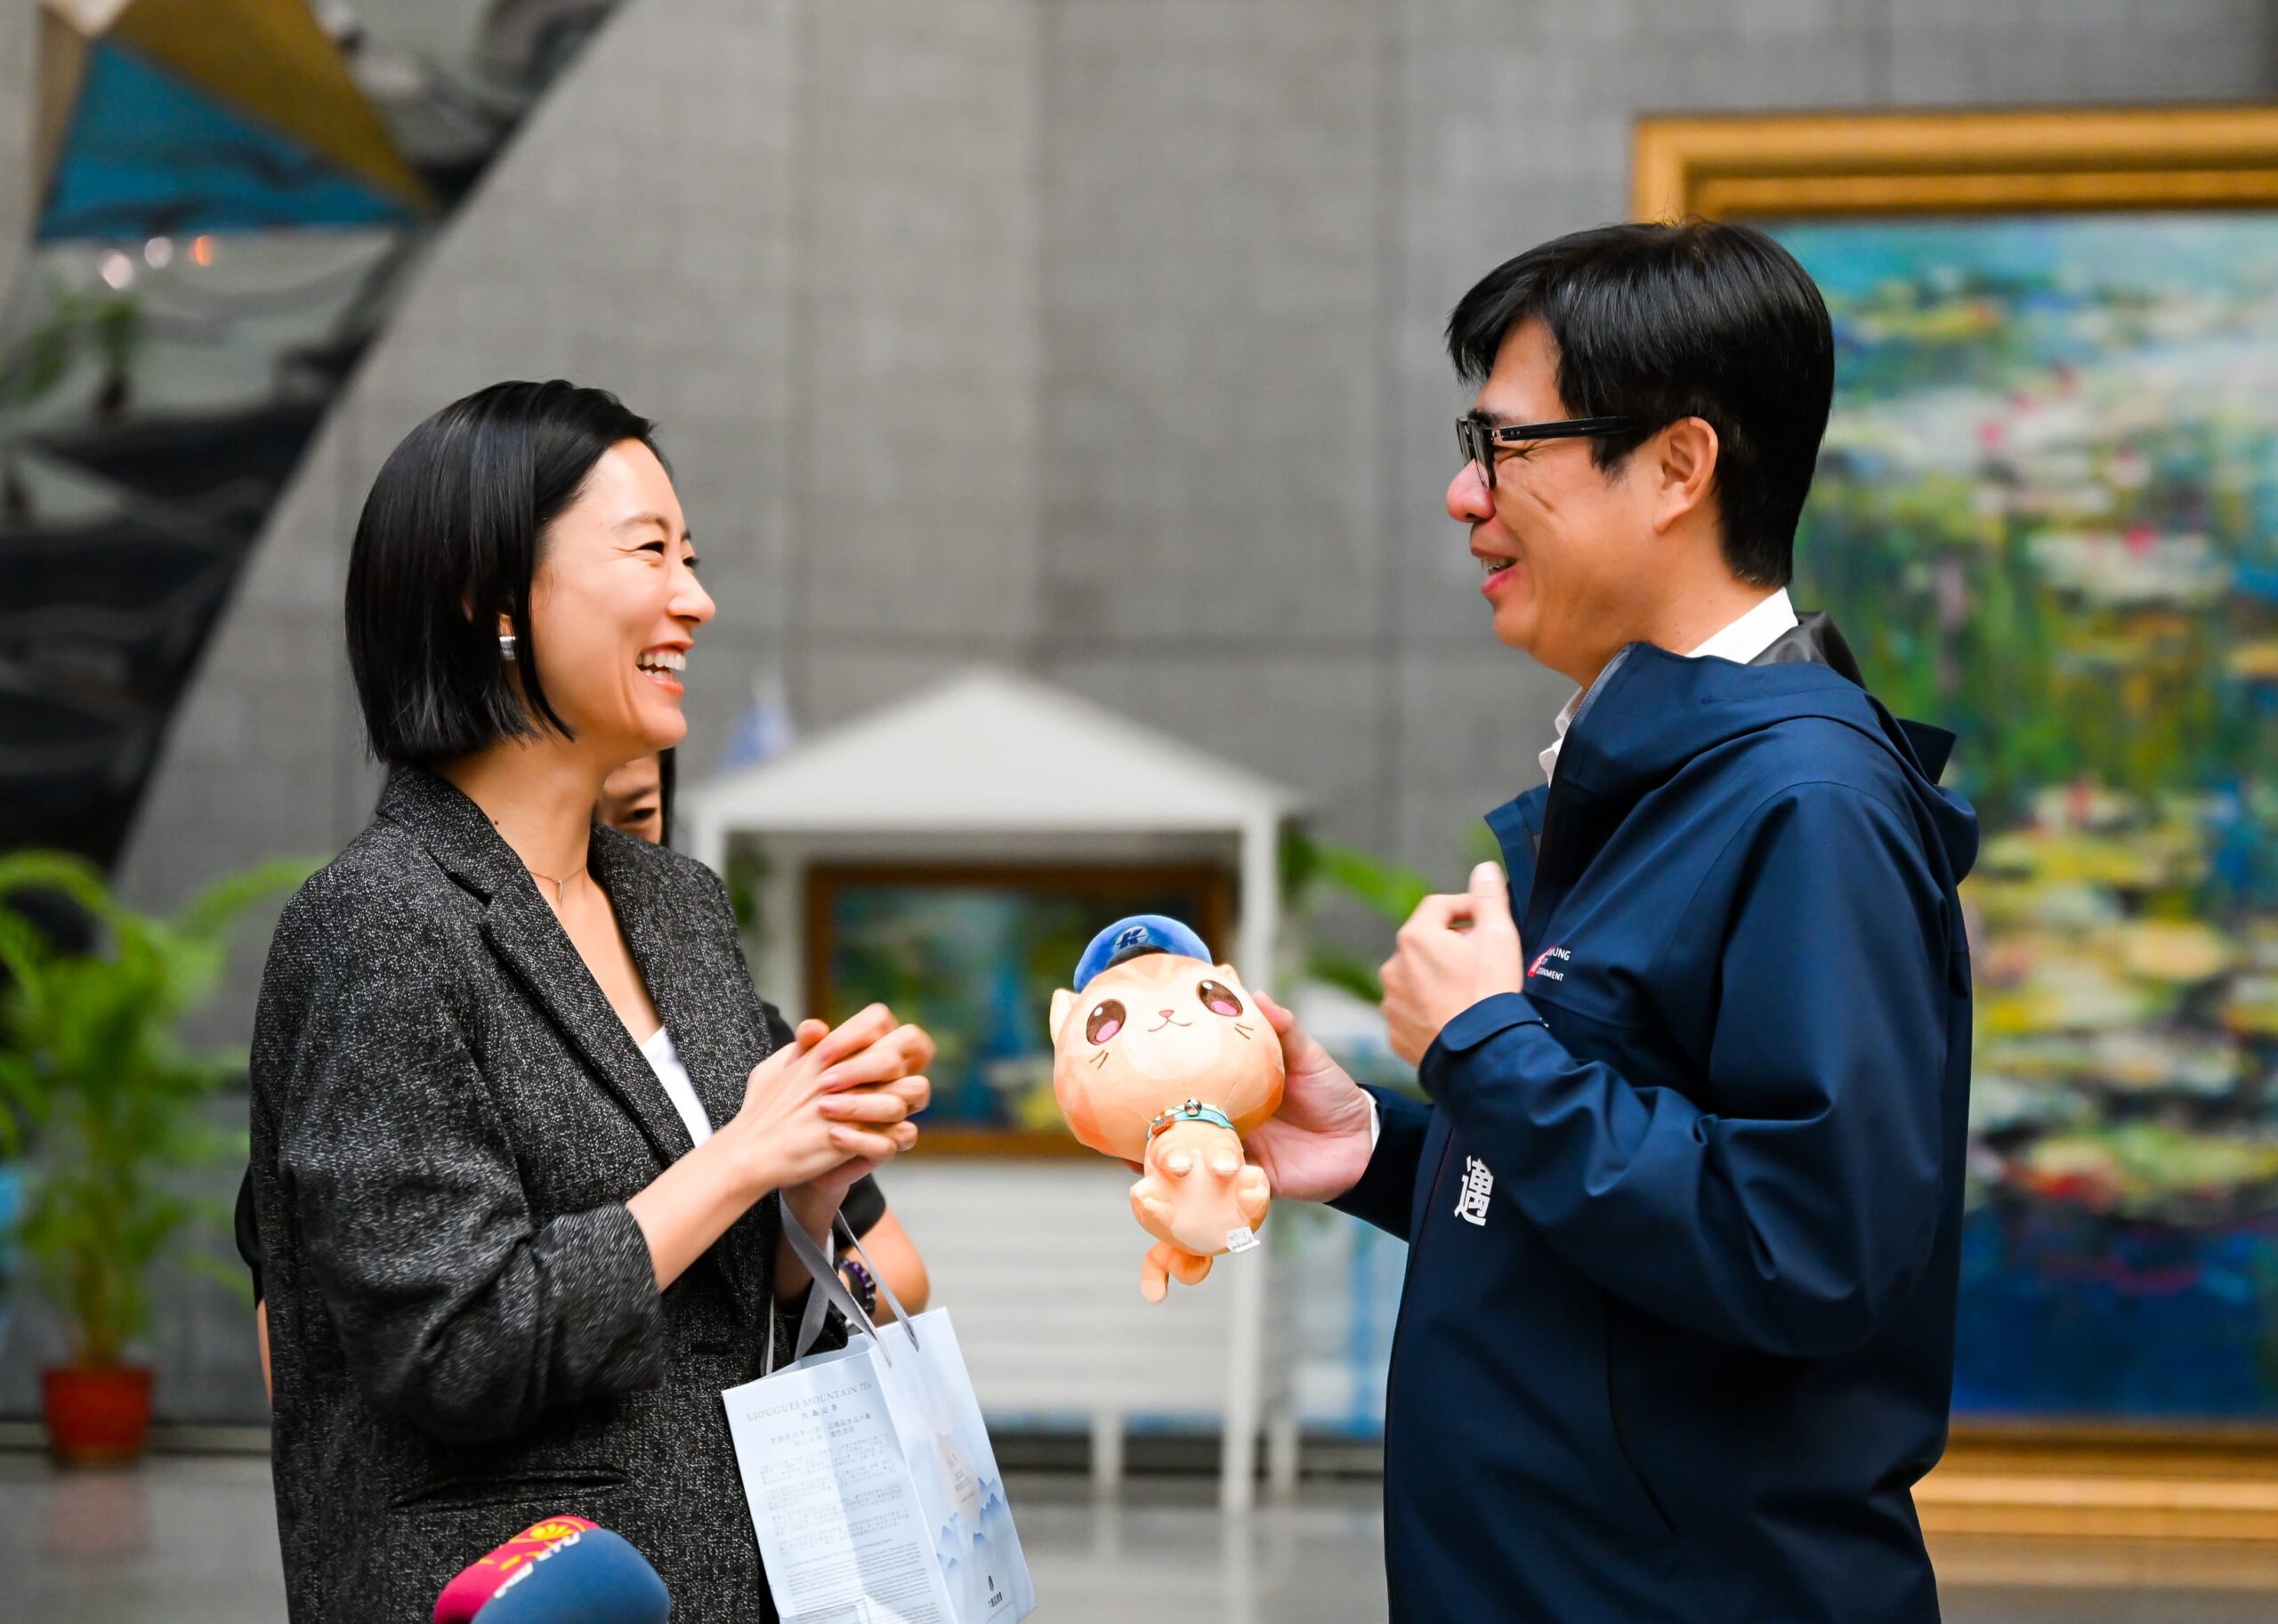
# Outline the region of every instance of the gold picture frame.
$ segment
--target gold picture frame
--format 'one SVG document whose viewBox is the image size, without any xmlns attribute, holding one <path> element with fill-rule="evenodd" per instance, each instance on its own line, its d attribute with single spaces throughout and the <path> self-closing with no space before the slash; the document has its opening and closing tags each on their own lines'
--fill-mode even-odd
<svg viewBox="0 0 2278 1624">
<path fill-rule="evenodd" d="M 1767 117 L 1647 117 L 1636 125 L 1633 151 L 1633 214 L 1639 220 L 1675 219 L 1692 214 L 1725 219 L 2278 206 L 2278 107 L 2208 108 L 1946 113 L 1822 114 Z"/>
<path fill-rule="evenodd" d="M 873 997 L 886 1000 L 910 1019 L 925 1020 L 937 1034 L 967 1023 L 903 1001 L 888 987 L 847 985 L 841 949 L 862 936 L 843 916 L 849 899 L 862 896 L 894 908 L 903 926 L 923 926 L 928 909 L 946 897 L 986 895 L 1012 906 L 1059 904 L 1085 910 L 1087 921 L 1070 944 L 1058 971 L 1062 982 L 1075 968 L 1078 950 L 1092 931 L 1123 916 L 1159 909 L 1176 898 L 1174 910 L 1210 943 L 1231 939 L 1235 877 L 1220 865 L 1189 861 L 1102 862 L 873 862 L 816 863 L 804 877 L 805 984 L 810 1010 L 832 1022 L 845 1019 Z M 928 1154 L 1022 1159 L 1090 1159 L 1097 1156 L 1055 1119 L 1049 1127 L 960 1122 L 950 1105 L 953 1062 L 946 1053 L 935 1063 L 936 1105 L 922 1127 Z M 1045 1019 L 1051 985 L 1030 987 L 1038 1051 L 1048 1075 L 1051 1048 Z"/>
<path fill-rule="evenodd" d="M 1778 220 L 2278 207 L 2278 107 L 2188 108 L 1644 117 L 1635 128 L 1632 209 L 1636 219 Z M 1922 1523 L 1933 1539 L 2169 1542 L 2270 1551 L 2278 1547 L 2278 1426 L 2056 1420 L 1957 1420 L 1945 1459 L 1917 1490 Z M 2268 1582 L 2272 1559 L 2255 1558 L 2259 1582 Z"/>
</svg>

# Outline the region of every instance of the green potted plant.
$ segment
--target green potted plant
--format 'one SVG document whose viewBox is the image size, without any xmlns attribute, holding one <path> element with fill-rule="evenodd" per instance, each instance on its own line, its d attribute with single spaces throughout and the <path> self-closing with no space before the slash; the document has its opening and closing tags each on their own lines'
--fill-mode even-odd
<svg viewBox="0 0 2278 1624">
<path fill-rule="evenodd" d="M 271 863 L 219 883 L 166 921 L 147 917 L 120 905 L 93 866 L 68 854 L 22 851 L 0 859 L 0 1156 L 30 1146 L 29 1181 L 18 1240 L 29 1282 L 58 1309 L 69 1337 L 69 1363 L 43 1372 L 43 1400 L 53 1451 L 62 1461 L 131 1460 L 141 1452 L 149 1417 L 151 1372 L 126 1356 L 149 1319 L 149 1272 L 201 1207 L 172 1186 L 181 1170 L 243 1153 L 243 1135 L 217 1128 L 206 1118 L 208 1098 L 244 1074 L 242 1055 L 192 1053 L 176 1034 L 179 1019 L 210 996 L 222 968 L 230 923 L 246 905 L 303 878 L 307 864 Z M 28 891 L 69 899 L 99 927 L 98 947 L 85 954 L 61 949 L 15 904 Z M 243 1286 L 216 1258 L 195 1254 L 188 1262 Z"/>
<path fill-rule="evenodd" d="M 1318 839 L 1294 828 L 1284 838 L 1281 857 L 1282 893 L 1290 914 L 1310 922 L 1335 901 L 1355 906 L 1396 929 L 1434 888 L 1427 877 L 1418 871 L 1361 848 Z M 1358 954 L 1309 935 L 1301 972 L 1306 980 L 1332 986 L 1368 1004 L 1378 1003 L 1383 996 L 1374 966 Z"/>
</svg>

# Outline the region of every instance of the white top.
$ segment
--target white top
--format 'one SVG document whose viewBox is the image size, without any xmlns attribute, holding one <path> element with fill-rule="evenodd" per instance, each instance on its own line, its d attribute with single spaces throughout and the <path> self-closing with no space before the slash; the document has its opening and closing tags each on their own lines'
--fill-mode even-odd
<svg viewBox="0 0 2278 1624">
<path fill-rule="evenodd" d="M 1770 594 L 1686 654 L 1684 658 L 1720 658 L 1743 665 L 1756 658 L 1787 632 L 1800 624 L 1789 594 L 1783 587 Z M 1538 757 L 1547 780 L 1552 778 L 1563 740 L 1587 690 L 1575 693 L 1555 719 L 1555 739 Z"/>
<path fill-rule="evenodd" d="M 661 1027 L 639 1046 L 686 1127 L 695 1145 L 702 1143 L 712 1135 L 713 1127 L 671 1038 L 668 1029 Z"/>
</svg>

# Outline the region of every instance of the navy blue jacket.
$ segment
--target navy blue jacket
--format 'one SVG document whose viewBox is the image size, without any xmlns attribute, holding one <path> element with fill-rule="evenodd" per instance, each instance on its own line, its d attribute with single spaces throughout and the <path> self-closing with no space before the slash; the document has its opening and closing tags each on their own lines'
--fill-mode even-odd
<svg viewBox="0 0 2278 1624">
<path fill-rule="evenodd" d="M 1490 997 L 1450 1022 L 1419 1067 L 1429 1104 L 1381 1094 L 1381 1138 L 1362 1181 L 1337 1205 L 1411 1242 L 1386 1399 L 1386 1552 L 1395 1620 L 1918 1623 L 1939 1613 L 1910 1490 L 1943 1450 L 1951 1376 L 1969 1069 L 1970 974 L 1957 886 L 1976 853 L 1975 814 L 1935 783 L 1950 739 L 1894 720 L 1838 667 L 1849 657 L 1824 624 L 1808 624 L 1751 667 L 1630 645 L 1595 683 L 1568 731 L 1554 780 L 1490 814 L 1507 860 L 1527 964 L 1524 992 Z"/>
</svg>

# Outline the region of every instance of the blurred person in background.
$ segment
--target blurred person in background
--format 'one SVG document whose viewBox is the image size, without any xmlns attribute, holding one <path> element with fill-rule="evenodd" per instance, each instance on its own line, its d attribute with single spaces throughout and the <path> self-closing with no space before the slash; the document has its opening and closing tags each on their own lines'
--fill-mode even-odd
<svg viewBox="0 0 2278 1624">
<path fill-rule="evenodd" d="M 875 1177 L 865 1175 L 848 1190 L 840 1210 L 849 1228 L 906 1310 L 913 1315 L 924 1312 L 929 1299 L 930 1283 L 923 1259 L 898 1217 L 891 1210 Z M 670 844 L 676 780 L 676 751 L 669 749 L 637 757 L 614 771 L 603 780 L 594 812 L 596 822 L 658 844 Z M 842 1274 L 854 1297 L 875 1316 L 891 1317 L 890 1309 L 862 1259 L 849 1254 L 843 1261 Z M 779 1047 L 792 1041 L 791 1027 L 770 1006 L 771 1035 Z"/>
<path fill-rule="evenodd" d="M 288 1607 L 297 1624 L 423 1618 L 457 1570 L 541 1515 L 583 1515 L 631 1540 L 691 1619 L 774 1617 L 719 1394 L 758 1375 L 771 1343 L 780 1358 L 809 1282 L 782 1240 L 777 1201 L 812 1233 L 827 1231 L 850 1186 L 915 1142 L 932 1041 L 876 1005 L 834 1030 L 810 1021 L 789 1036 L 751 984 L 723 887 L 700 864 L 592 822 L 603 780 L 618 766 L 678 742 L 686 656 L 713 610 L 652 426 L 603 392 L 560 383 L 497 384 L 437 412 L 392 452 L 368 496 L 351 553 L 346 607 L 349 656 L 372 750 L 392 771 L 373 823 L 285 909 L 272 942 L 253 1041 L 251 1181 L 273 1377 L 273 1469 Z"/>
</svg>

